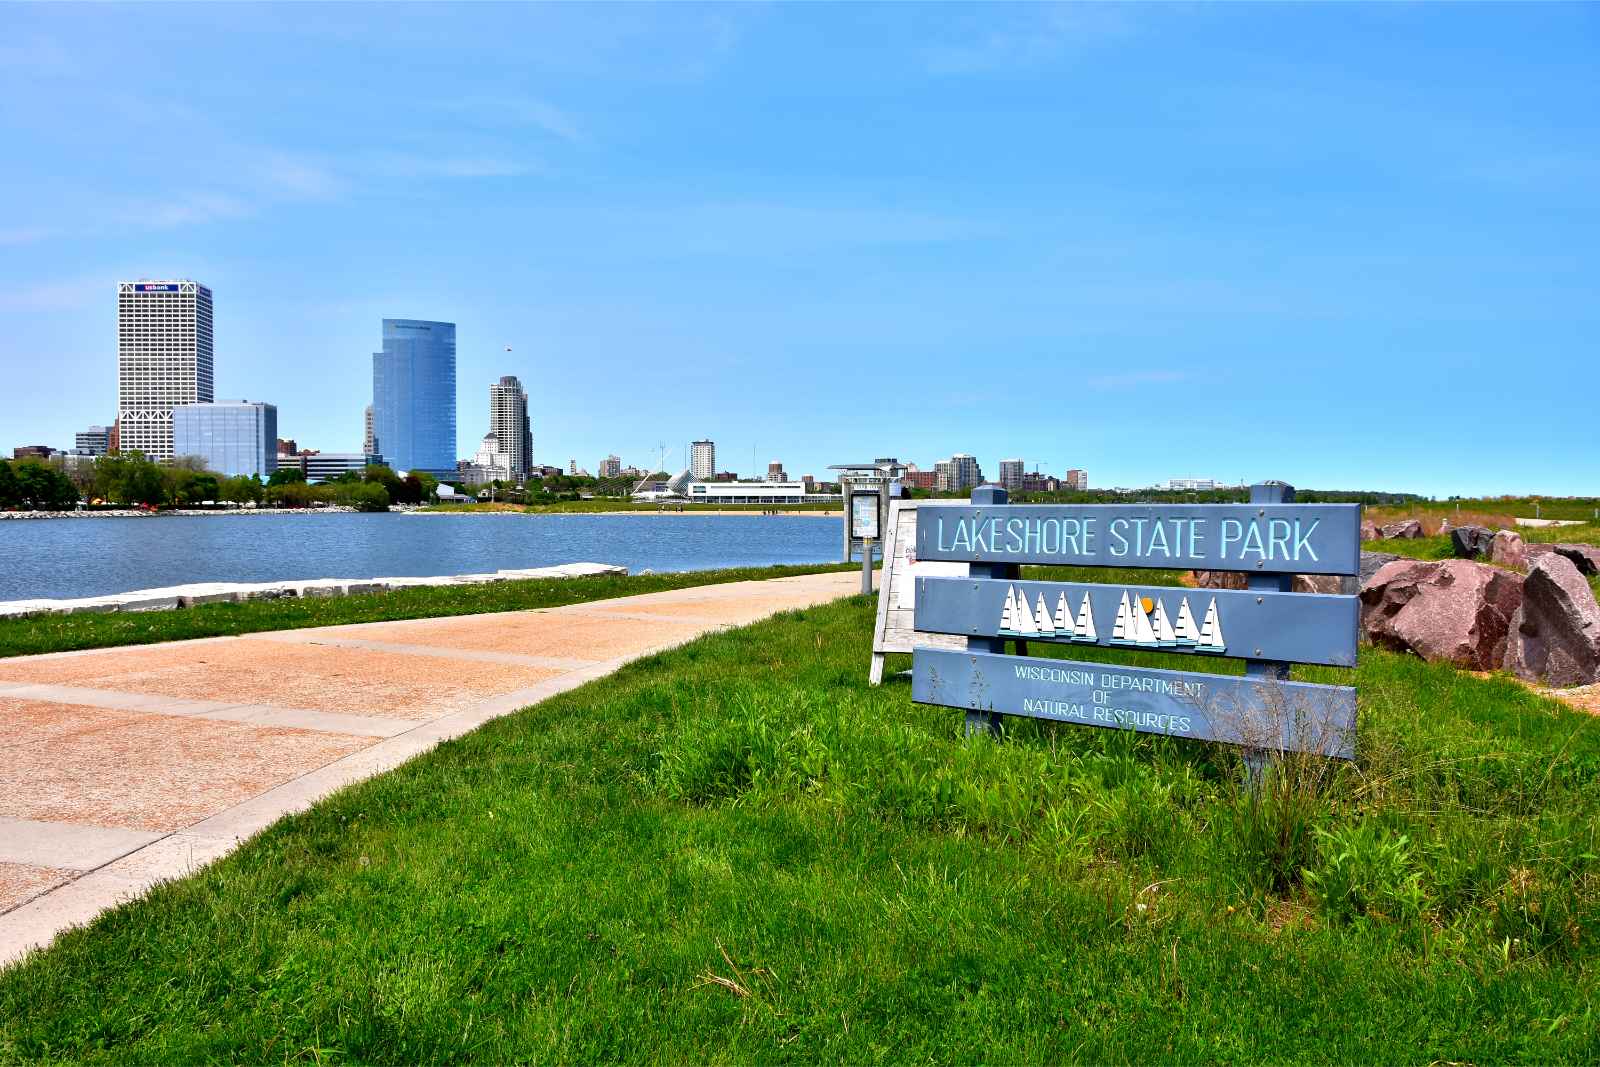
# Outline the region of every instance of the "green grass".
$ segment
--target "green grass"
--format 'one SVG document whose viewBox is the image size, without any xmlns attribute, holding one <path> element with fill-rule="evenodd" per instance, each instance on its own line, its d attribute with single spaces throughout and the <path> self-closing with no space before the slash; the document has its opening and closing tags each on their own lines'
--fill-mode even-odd
<svg viewBox="0 0 1600 1067">
<path fill-rule="evenodd" d="M 471 504 L 433 504 L 421 510 L 435 512 L 458 513 L 485 513 L 493 511 L 534 514 L 595 513 L 629 513 L 652 514 L 665 510 L 671 513 L 677 513 L 678 505 L 663 505 L 651 503 L 636 503 L 626 499 L 597 498 L 592 500 L 560 501 L 519 505 L 503 503 Z M 842 506 L 839 502 L 787 504 L 740 504 L 711 502 L 702 504 L 682 504 L 682 514 L 688 514 L 723 511 L 838 512 Z"/>
<path fill-rule="evenodd" d="M 0 979 L 0 1058 L 133 1062 L 280 1061 L 1016 1062 L 1020 1061 L 1595 1062 L 1600 1056 L 1595 940 L 1600 933 L 1600 724 L 1511 683 L 1364 648 L 1358 764 L 1285 763 L 1251 794 L 1232 751 L 1200 743 L 1022 721 L 1000 742 L 962 738 L 960 713 L 912 705 L 906 684 L 865 685 L 873 602 L 855 598 L 706 638 L 488 726 L 276 825 L 223 861 L 77 930 Z M 1320 668 L 1296 676 L 1342 682 L 1352 672 Z"/>
<path fill-rule="evenodd" d="M 172 611 L 38 616 L 0 621 L 0 657 L 353 623 L 523 610 L 703 585 L 859 568 L 859 563 L 807 566 L 777 566 L 641 575 L 505 581 L 482 585 L 408 589 L 343 597 L 289 599 L 206 605 Z"/>
</svg>

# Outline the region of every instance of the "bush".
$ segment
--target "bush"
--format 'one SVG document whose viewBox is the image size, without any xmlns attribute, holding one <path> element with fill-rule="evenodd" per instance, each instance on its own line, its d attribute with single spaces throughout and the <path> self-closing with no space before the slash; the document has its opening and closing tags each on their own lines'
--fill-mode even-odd
<svg viewBox="0 0 1600 1067">
<path fill-rule="evenodd" d="M 1403 834 L 1393 834 L 1368 821 L 1341 828 L 1316 830 L 1320 856 L 1319 866 L 1305 871 L 1305 882 L 1325 917 L 1336 922 L 1347 922 L 1360 917 L 1413 919 L 1420 915 L 1425 904 L 1420 872 L 1414 869 L 1409 839 Z"/>
</svg>

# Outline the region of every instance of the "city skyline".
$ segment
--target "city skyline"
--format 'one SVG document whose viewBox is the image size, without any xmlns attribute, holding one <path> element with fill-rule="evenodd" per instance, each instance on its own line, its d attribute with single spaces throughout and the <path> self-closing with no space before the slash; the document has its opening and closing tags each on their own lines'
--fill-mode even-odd
<svg viewBox="0 0 1600 1067">
<path fill-rule="evenodd" d="M 217 293 L 215 394 L 276 402 L 284 434 L 329 450 L 356 451 L 373 323 L 391 315 L 458 323 L 458 382 L 516 376 L 531 387 L 543 461 L 619 453 L 643 468 L 659 445 L 713 432 L 740 467 L 778 457 L 800 472 L 887 451 L 928 461 L 955 448 L 1051 469 L 1086 466 L 1099 484 L 1147 484 L 1185 475 L 1429 493 L 1592 492 L 1596 451 L 1586 393 L 1553 384 L 1586 376 L 1600 283 L 1590 7 L 1042 7 L 634 9 L 621 33 L 612 10 L 557 6 L 460 8 L 448 20 L 422 8 L 194 9 L 181 26 L 129 7 L 13 6 L 3 126 L 15 163 L 0 179 L 10 210 L 0 221 L 4 443 L 68 443 L 116 411 L 114 282 L 128 278 L 200 278 Z M 1484 420 L 1537 422 L 1529 447 L 1463 447 Z M 453 453 L 470 457 L 488 424 L 478 403 L 460 405 Z M 439 61 L 428 78 L 391 79 L 414 62 L 420 40 Z"/>
</svg>

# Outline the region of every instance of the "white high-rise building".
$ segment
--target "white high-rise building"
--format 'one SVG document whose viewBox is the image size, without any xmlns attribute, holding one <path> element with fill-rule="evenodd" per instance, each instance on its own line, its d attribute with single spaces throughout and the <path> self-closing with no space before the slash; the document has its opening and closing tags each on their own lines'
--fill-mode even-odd
<svg viewBox="0 0 1600 1067">
<path fill-rule="evenodd" d="M 1020 459 L 1002 459 L 999 464 L 999 484 L 1008 490 L 1020 489 L 1023 483 L 1024 461 Z"/>
<path fill-rule="evenodd" d="M 709 480 L 716 475 L 716 454 L 714 442 L 710 440 L 692 441 L 690 456 L 690 473 L 695 480 Z"/>
<path fill-rule="evenodd" d="M 155 281 L 118 282 L 118 421 L 119 449 L 142 452 L 151 460 L 166 461 L 174 457 L 172 409 L 180 404 L 209 403 L 214 399 L 213 370 L 213 295 L 207 287 L 191 280 Z"/>
<path fill-rule="evenodd" d="M 503 376 L 498 383 L 490 385 L 490 432 L 498 438 L 501 451 L 509 457 L 512 479 L 520 481 L 526 478 L 532 466 L 532 449 L 531 426 L 528 414 L 527 396 L 516 376 Z"/>
</svg>

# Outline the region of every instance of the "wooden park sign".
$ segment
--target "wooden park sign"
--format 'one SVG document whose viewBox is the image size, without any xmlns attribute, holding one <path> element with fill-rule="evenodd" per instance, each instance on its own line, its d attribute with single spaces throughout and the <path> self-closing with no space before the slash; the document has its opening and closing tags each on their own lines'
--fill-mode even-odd
<svg viewBox="0 0 1600 1067">
<path fill-rule="evenodd" d="M 1256 750 L 1301 751 L 1352 759 L 1356 711 L 1354 687 L 1289 682 L 1289 663 L 1355 666 L 1360 604 L 1356 596 L 1290 592 L 1296 573 L 1351 575 L 1359 572 L 1360 505 L 1294 504 L 1290 486 L 1268 483 L 1252 487 L 1251 504 L 1010 505 L 1002 488 L 980 487 L 968 506 L 921 509 L 917 516 L 917 559 L 967 562 L 970 577 L 919 577 L 916 581 L 914 626 L 917 632 L 964 636 L 966 650 L 918 646 L 913 653 L 913 700 L 967 710 L 969 728 L 995 728 L 997 715 L 1017 715 L 1225 742 Z M 1237 590 L 1019 580 L 1020 563 L 1244 571 L 1249 588 Z M 1244 677 L 1026 656 L 1027 642 L 1146 650 L 1246 660 Z M 1007 639 L 1017 640 L 1019 655 L 1004 654 Z"/>
</svg>

